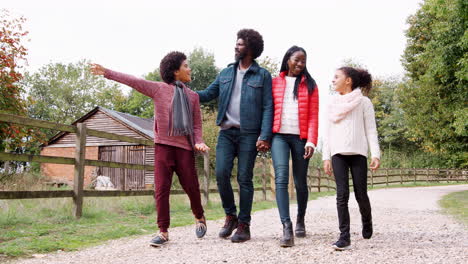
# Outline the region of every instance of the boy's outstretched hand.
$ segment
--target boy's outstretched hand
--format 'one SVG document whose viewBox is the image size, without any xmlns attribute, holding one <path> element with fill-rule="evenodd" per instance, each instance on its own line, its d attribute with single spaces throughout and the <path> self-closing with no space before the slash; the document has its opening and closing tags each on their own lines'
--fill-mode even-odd
<svg viewBox="0 0 468 264">
<path fill-rule="evenodd" d="M 90 66 L 90 70 L 93 75 L 104 75 L 105 73 L 105 68 L 102 66 L 98 64 L 94 64 L 93 63 L 89 64 Z"/>
</svg>

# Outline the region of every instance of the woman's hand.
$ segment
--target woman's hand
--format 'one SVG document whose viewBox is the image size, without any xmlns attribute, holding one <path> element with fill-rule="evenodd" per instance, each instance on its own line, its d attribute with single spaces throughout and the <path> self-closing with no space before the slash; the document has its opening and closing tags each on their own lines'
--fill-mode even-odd
<svg viewBox="0 0 468 264">
<path fill-rule="evenodd" d="M 211 149 L 204 143 L 198 143 L 200 144 L 195 144 L 195 150 L 202 152 L 206 152 Z"/>
<path fill-rule="evenodd" d="M 323 166 L 325 173 L 329 175 L 330 177 L 332 174 L 332 169 L 331 162 L 330 160 L 327 160 L 323 161 Z"/>
<path fill-rule="evenodd" d="M 380 166 L 380 160 L 378 158 L 374 157 L 373 159 L 372 157 L 372 160 L 370 164 L 370 168 L 372 171 L 376 171 Z"/>
<path fill-rule="evenodd" d="M 90 70 L 93 75 L 104 75 L 106 69 L 102 66 L 98 64 L 90 64 Z"/>
<path fill-rule="evenodd" d="M 307 159 L 311 158 L 314 152 L 314 151 L 313 147 L 309 146 L 305 147 L 305 153 L 303 157 L 305 158 L 303 159 Z"/>
</svg>

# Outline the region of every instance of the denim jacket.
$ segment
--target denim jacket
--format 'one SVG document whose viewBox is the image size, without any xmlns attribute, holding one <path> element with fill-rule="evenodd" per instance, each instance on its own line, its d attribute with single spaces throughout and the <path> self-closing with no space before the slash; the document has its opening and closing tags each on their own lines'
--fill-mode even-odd
<svg viewBox="0 0 468 264">
<path fill-rule="evenodd" d="M 241 132 L 250 133 L 255 133 L 259 134 L 259 140 L 270 140 L 272 133 L 272 118 L 273 114 L 272 91 L 272 81 L 271 74 L 265 69 L 261 67 L 254 61 L 246 73 L 241 87 L 240 118 L 240 126 Z M 200 102 L 207 102 L 219 97 L 218 104 L 218 114 L 216 122 L 218 126 L 226 119 L 226 112 L 229 104 L 238 66 L 238 63 L 232 63 L 220 72 L 214 82 L 207 88 L 201 91 L 197 91 L 199 96 Z"/>
</svg>

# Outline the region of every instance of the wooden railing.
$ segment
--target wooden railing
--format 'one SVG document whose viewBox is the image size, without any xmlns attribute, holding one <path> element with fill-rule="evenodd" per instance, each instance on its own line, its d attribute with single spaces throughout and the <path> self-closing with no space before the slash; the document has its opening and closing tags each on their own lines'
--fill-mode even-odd
<svg viewBox="0 0 468 264">
<path fill-rule="evenodd" d="M 73 190 L 29 191 L 0 191 L 0 199 L 22 199 L 45 198 L 72 197 L 74 204 L 73 213 L 76 218 L 80 218 L 82 214 L 83 197 L 133 196 L 148 195 L 154 195 L 154 190 L 138 190 L 122 191 L 118 190 L 106 191 L 84 190 L 84 166 L 95 166 L 143 170 L 154 170 L 154 166 L 104 161 L 85 159 L 86 149 L 86 136 L 92 136 L 116 140 L 150 146 L 154 146 L 153 142 L 149 140 L 129 137 L 86 128 L 85 124 L 79 122 L 76 126 L 70 125 L 66 125 L 40 120 L 23 117 L 4 113 L 0 113 L 0 121 L 12 123 L 27 126 L 57 130 L 76 134 L 75 154 L 75 158 L 58 157 L 39 155 L 0 153 L 0 160 L 5 161 L 19 161 L 44 163 L 67 164 L 74 165 L 74 171 Z M 203 177 L 205 178 L 202 185 L 202 191 L 205 197 L 204 202 L 208 202 L 209 178 L 209 158 L 208 153 L 203 155 L 204 163 Z M 183 193 L 183 190 L 172 190 L 171 193 L 176 194 Z"/>
<path fill-rule="evenodd" d="M 76 126 L 60 124 L 13 115 L 0 113 L 0 122 L 8 122 L 28 126 L 51 129 L 73 133 L 77 134 L 76 141 L 75 158 L 57 157 L 38 155 L 0 153 L 0 160 L 7 161 L 17 161 L 46 163 L 67 164 L 74 165 L 74 179 L 73 190 L 35 191 L 0 191 L 0 199 L 23 199 L 46 198 L 72 197 L 74 204 L 73 213 L 76 218 L 80 218 L 82 214 L 83 197 L 137 196 L 154 195 L 154 190 L 132 190 L 122 191 L 118 190 L 108 191 L 85 190 L 83 186 L 85 166 L 96 166 L 144 170 L 154 170 L 154 166 L 93 160 L 85 159 L 86 136 L 93 136 L 150 146 L 155 145 L 151 140 L 140 139 L 89 129 L 82 122 Z M 387 186 L 395 184 L 426 182 L 468 182 L 468 170 L 455 169 L 383 168 L 376 172 L 368 171 L 368 184 L 371 188 L 378 184 Z M 263 200 L 267 200 L 267 191 L 275 192 L 274 173 L 271 159 L 262 157 L 257 159 L 256 168 L 257 172 L 255 177 L 260 177 L 261 187 L 254 187 L 255 191 L 261 191 Z M 308 176 L 308 187 L 310 191 L 336 190 L 334 176 L 329 176 L 320 168 L 309 167 Z M 203 156 L 203 169 L 200 189 L 202 194 L 204 205 L 209 201 L 209 194 L 219 192 L 214 188 L 210 188 L 210 181 L 209 156 L 207 152 Z M 292 198 L 295 195 L 292 174 L 292 166 L 290 166 L 290 185 L 289 192 Z M 183 194 L 184 190 L 171 190 L 171 194 Z M 270 185 L 266 184 L 270 178 Z M 238 192 L 238 187 L 233 190 Z M 349 185 L 352 187 L 352 180 Z"/>
</svg>

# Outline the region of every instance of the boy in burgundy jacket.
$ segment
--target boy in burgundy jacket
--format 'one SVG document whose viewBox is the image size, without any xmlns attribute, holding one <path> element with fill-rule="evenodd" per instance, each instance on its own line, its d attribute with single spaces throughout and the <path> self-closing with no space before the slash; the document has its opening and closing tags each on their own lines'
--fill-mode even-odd
<svg viewBox="0 0 468 264">
<path fill-rule="evenodd" d="M 155 195 L 157 214 L 157 221 L 160 232 L 156 237 L 151 240 L 150 245 L 157 247 L 169 242 L 168 229 L 170 224 L 169 209 L 169 197 L 173 171 L 177 174 L 182 187 L 189 197 L 192 211 L 196 219 L 196 236 L 201 239 L 206 233 L 206 220 L 201 202 L 198 178 L 195 167 L 194 150 L 205 152 L 209 150 L 202 138 L 201 114 L 198 95 L 183 84 L 191 80 L 191 70 L 188 65 L 184 54 L 179 52 L 171 52 L 164 57 L 160 64 L 160 71 L 164 82 L 154 82 L 110 70 L 96 64 L 91 64 L 91 72 L 96 75 L 102 75 L 106 78 L 125 84 L 152 98 L 154 103 L 154 128 L 155 158 L 154 165 Z"/>
</svg>

